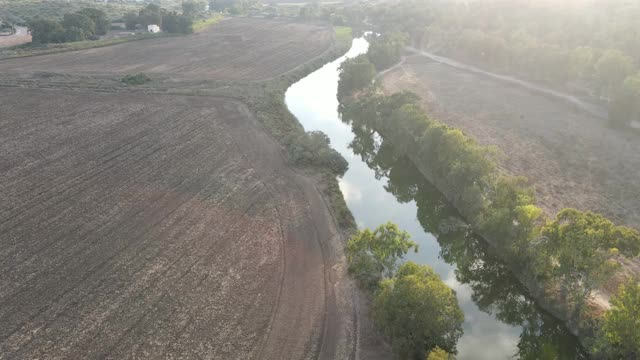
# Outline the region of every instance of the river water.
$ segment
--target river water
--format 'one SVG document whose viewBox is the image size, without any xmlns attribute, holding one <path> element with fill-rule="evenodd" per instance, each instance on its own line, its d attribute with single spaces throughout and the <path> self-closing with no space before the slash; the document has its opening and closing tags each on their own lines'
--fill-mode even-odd
<svg viewBox="0 0 640 360">
<path fill-rule="evenodd" d="M 349 169 L 340 182 L 341 189 L 359 227 L 373 228 L 388 221 L 392 221 L 411 234 L 413 240 L 420 244 L 420 251 L 407 259 L 431 266 L 456 293 L 460 306 L 465 313 L 464 334 L 458 343 L 458 360 L 489 360 L 518 358 L 529 359 L 573 359 L 585 357 L 575 338 L 569 334 L 563 325 L 538 307 L 501 261 L 494 256 L 483 241 L 467 230 L 457 214 L 436 189 L 424 179 L 404 157 L 395 154 L 392 145 L 376 136 L 352 131 L 351 126 L 342 121 L 338 110 L 337 89 L 339 64 L 346 59 L 366 52 L 368 44 L 363 38 L 354 40 L 348 53 L 292 85 L 286 92 L 286 104 L 307 131 L 320 130 L 328 135 L 334 148 L 342 154 L 349 163 Z"/>
</svg>

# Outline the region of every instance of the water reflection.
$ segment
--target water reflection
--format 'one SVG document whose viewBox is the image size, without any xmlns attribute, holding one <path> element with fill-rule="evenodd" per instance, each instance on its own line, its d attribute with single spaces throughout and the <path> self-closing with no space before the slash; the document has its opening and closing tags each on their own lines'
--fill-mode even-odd
<svg viewBox="0 0 640 360">
<path fill-rule="evenodd" d="M 434 235 L 440 247 L 439 256 L 447 263 L 455 266 L 454 274 L 456 282 L 469 286 L 471 298 L 481 312 L 493 315 L 502 322 L 509 325 L 523 327 L 517 346 L 517 352 L 513 357 L 523 359 L 573 359 L 585 357 L 575 339 L 560 322 L 539 308 L 532 299 L 527 296 L 526 290 L 511 273 L 509 269 L 498 257 L 491 253 L 491 248 L 470 230 L 454 208 L 450 205 L 441 193 L 421 175 L 415 166 L 404 156 L 395 150 L 392 143 L 383 139 L 365 125 L 352 126 L 352 131 L 355 136 L 349 146 L 374 173 L 377 179 L 386 179 L 385 190 L 394 195 L 397 201 L 401 203 L 415 202 L 417 209 L 417 218 L 424 231 Z"/>
<path fill-rule="evenodd" d="M 438 191 L 426 182 L 406 158 L 397 153 L 391 144 L 382 140 L 370 129 L 363 127 L 354 128 L 340 119 L 337 98 L 338 67 L 345 59 L 366 52 L 368 43 L 363 39 L 356 39 L 348 54 L 316 71 L 289 88 L 286 94 L 286 102 L 289 109 L 299 120 L 306 130 L 321 130 L 329 136 L 333 145 L 349 162 L 349 169 L 340 182 L 346 201 L 359 226 L 373 228 L 386 221 L 393 221 L 411 234 L 413 239 L 420 244 L 420 253 L 409 256 L 411 260 L 432 266 L 447 284 L 456 290 L 459 303 L 465 314 L 464 334 L 458 343 L 458 360 L 533 359 L 567 359 L 582 358 L 576 342 L 559 323 L 536 307 L 507 269 L 490 252 L 481 240 L 474 236 Z"/>
</svg>

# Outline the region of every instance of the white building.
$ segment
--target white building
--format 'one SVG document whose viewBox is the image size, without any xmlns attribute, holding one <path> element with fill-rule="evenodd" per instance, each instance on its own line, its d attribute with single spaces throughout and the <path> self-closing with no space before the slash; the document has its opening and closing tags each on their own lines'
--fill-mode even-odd
<svg viewBox="0 0 640 360">
<path fill-rule="evenodd" d="M 148 25 L 147 28 L 149 33 L 156 33 L 160 32 L 160 29 L 158 25 L 152 24 L 153 25 Z"/>
</svg>

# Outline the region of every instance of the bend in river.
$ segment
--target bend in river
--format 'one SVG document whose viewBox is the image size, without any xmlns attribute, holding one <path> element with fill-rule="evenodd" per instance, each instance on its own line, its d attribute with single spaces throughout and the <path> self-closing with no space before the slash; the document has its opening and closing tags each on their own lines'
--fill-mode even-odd
<svg viewBox="0 0 640 360">
<path fill-rule="evenodd" d="M 408 256 L 410 260 L 430 265 L 456 293 L 459 303 L 465 314 L 464 335 L 458 343 L 458 360 L 536 358 L 542 353 L 555 353 L 560 359 L 581 359 L 586 357 L 577 340 L 566 329 L 563 324 L 537 306 L 504 263 L 495 256 L 485 242 L 469 231 L 467 226 L 439 192 L 424 178 L 406 158 L 397 155 L 391 144 L 374 135 L 354 133 L 350 126 L 341 121 L 337 98 L 338 68 L 344 60 L 366 52 L 368 45 L 364 39 L 354 39 L 352 48 L 346 55 L 328 64 L 291 86 L 286 93 L 286 102 L 289 109 L 298 119 L 307 131 L 320 130 L 328 135 L 334 148 L 342 154 L 349 163 L 349 170 L 339 182 L 345 199 L 359 226 L 373 228 L 384 222 L 392 221 L 411 234 L 413 239 L 421 245 L 419 253 Z"/>
</svg>

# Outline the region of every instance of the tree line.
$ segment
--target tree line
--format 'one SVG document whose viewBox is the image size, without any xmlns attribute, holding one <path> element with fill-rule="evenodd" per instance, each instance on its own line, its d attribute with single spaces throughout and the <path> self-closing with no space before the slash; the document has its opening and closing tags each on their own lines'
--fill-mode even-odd
<svg viewBox="0 0 640 360">
<path fill-rule="evenodd" d="M 481 145 L 461 132 L 429 117 L 419 105 L 419 97 L 413 93 L 405 92 L 384 96 L 373 81 L 376 67 L 368 56 L 377 52 L 372 46 L 370 53 L 344 62 L 341 68 L 339 91 L 343 118 L 352 123 L 354 128 L 371 129 L 393 142 L 398 150 L 411 158 L 422 173 L 437 186 L 469 222 L 476 232 L 491 240 L 516 273 L 531 274 L 530 279 L 560 298 L 569 318 L 581 328 L 599 328 L 591 339 L 594 350 L 602 354 L 640 354 L 640 341 L 623 346 L 619 341 L 630 341 L 621 336 L 607 335 L 602 333 L 619 334 L 625 328 L 633 327 L 637 318 L 629 316 L 629 311 L 618 317 L 616 326 L 608 326 L 612 314 L 601 318 L 589 312 L 588 302 L 595 290 L 601 288 L 619 268 L 622 260 L 640 255 L 640 233 L 633 229 L 616 225 L 599 214 L 565 208 L 550 220 L 536 204 L 535 192 L 526 178 L 508 176 L 500 173 L 495 149 Z M 640 304 L 640 298 L 634 298 L 634 304 Z"/>
<path fill-rule="evenodd" d="M 193 18 L 199 14 L 200 5 L 204 10 L 204 4 L 192 1 L 182 2 L 182 15 L 175 11 L 169 11 L 156 4 L 149 4 L 145 7 L 140 9 L 138 13 L 132 12 L 125 14 L 124 19 L 125 27 L 130 30 L 135 30 L 139 24 L 145 28 L 149 25 L 158 25 L 164 32 L 171 33 L 175 33 L 188 34 L 193 33 Z"/>
<path fill-rule="evenodd" d="M 58 43 L 78 41 L 97 38 L 97 36 L 106 34 L 110 25 L 110 21 L 105 12 L 101 10 L 93 8 L 85 8 L 76 12 L 64 14 L 62 21 L 43 18 L 36 18 L 29 21 L 28 26 L 33 42 L 42 44 L 51 43 Z"/>
<path fill-rule="evenodd" d="M 612 0 L 604 2 L 584 2 L 562 5 L 555 3 L 515 0 L 511 1 L 440 2 L 403 1 L 392 4 L 375 5 L 362 9 L 379 32 L 386 33 L 397 31 L 407 34 L 414 46 L 468 61 L 493 71 L 516 75 L 573 91 L 595 95 L 605 100 L 609 107 L 610 118 L 614 125 L 628 126 L 632 121 L 640 121 L 640 31 L 636 22 L 640 14 L 640 3 L 623 0 Z"/>
</svg>

